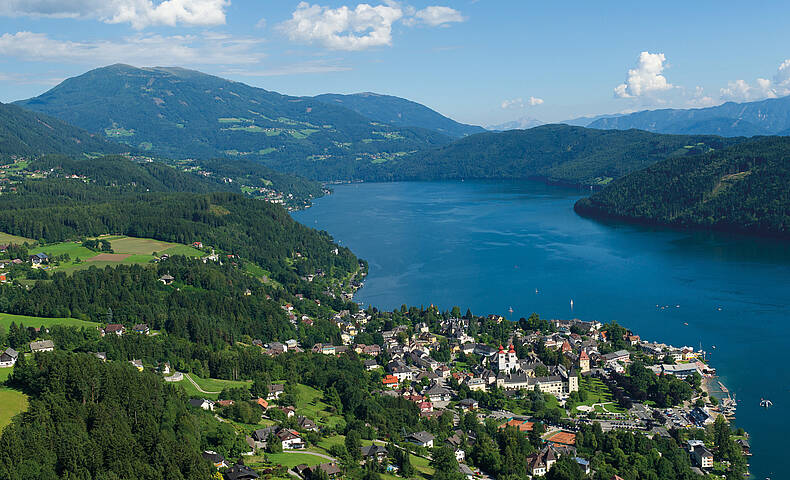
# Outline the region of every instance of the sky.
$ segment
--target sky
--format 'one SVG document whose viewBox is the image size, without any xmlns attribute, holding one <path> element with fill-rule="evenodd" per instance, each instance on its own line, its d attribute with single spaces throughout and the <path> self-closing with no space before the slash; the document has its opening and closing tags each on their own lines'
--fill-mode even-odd
<svg viewBox="0 0 790 480">
<path fill-rule="evenodd" d="M 304 2 L 284 0 L 0 0 L 0 101 L 7 102 L 39 95 L 64 79 L 108 64 L 125 63 L 137 66 L 183 66 L 289 95 L 372 92 L 399 96 L 422 103 L 458 121 L 487 126 L 526 117 L 552 122 L 583 116 L 662 108 L 692 108 L 790 95 L 790 2 L 675 1 L 630 3 L 619 2 L 506 0 L 375 0 L 368 3 L 322 0 Z"/>
</svg>

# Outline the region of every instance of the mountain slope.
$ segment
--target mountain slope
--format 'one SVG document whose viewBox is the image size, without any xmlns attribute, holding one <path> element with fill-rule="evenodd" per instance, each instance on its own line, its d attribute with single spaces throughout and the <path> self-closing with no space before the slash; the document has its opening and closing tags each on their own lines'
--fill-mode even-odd
<svg viewBox="0 0 790 480">
<path fill-rule="evenodd" d="M 614 182 L 610 186 L 590 197 L 578 201 L 574 209 L 582 215 L 625 219 L 637 222 L 701 227 L 790 237 L 790 138 L 778 137 L 764 137 L 747 141 L 726 149 L 705 154 L 670 159 L 631 174 Z"/>
<path fill-rule="evenodd" d="M 623 130 L 635 128 L 653 132 L 679 134 L 716 134 L 726 136 L 746 136 L 780 134 L 790 129 L 790 96 L 786 97 L 745 103 L 728 102 L 714 107 L 694 109 L 667 109 L 646 111 L 610 118 L 599 119 L 588 125 L 590 128 Z"/>
<path fill-rule="evenodd" d="M 393 96 L 366 92 L 351 95 L 331 94 L 319 95 L 313 98 L 325 103 L 350 109 L 370 119 L 399 127 L 418 127 L 430 130 L 434 130 L 451 137 L 458 138 L 486 131 L 481 127 L 459 123 L 421 104 L 405 99 Z"/>
<path fill-rule="evenodd" d="M 194 71 L 177 68 L 137 68 L 125 65 L 111 65 L 67 80 L 40 96 L 16 103 L 26 108 L 49 114 L 85 129 L 160 155 L 176 158 L 244 157 L 259 160 L 272 167 L 317 178 L 332 178 L 333 172 L 353 169 L 356 165 L 374 161 L 379 153 L 401 154 L 450 141 L 448 136 L 418 128 L 398 128 L 372 121 L 348 109 L 327 104 L 311 98 L 291 97 Z"/>
<path fill-rule="evenodd" d="M 55 153 L 78 155 L 84 153 L 119 153 L 129 148 L 108 142 L 101 138 L 52 117 L 29 111 L 14 105 L 0 104 L 0 156 L 16 155 L 31 156 L 42 154 Z"/>
<path fill-rule="evenodd" d="M 494 131 L 504 131 L 520 129 L 527 129 L 542 125 L 547 123 L 531 117 L 521 117 L 521 118 L 500 124 L 487 126 L 487 130 Z"/>
<path fill-rule="evenodd" d="M 682 156 L 730 145 L 740 140 L 709 136 L 661 135 L 637 130 L 621 131 L 607 131 L 560 125 L 546 125 L 527 130 L 516 130 L 498 133 L 492 132 L 475 135 L 457 141 L 449 145 L 381 165 L 372 177 L 380 179 L 423 180 L 473 178 L 521 178 L 538 177 L 554 182 L 583 185 L 605 185 L 613 179 L 673 156 Z"/>
</svg>

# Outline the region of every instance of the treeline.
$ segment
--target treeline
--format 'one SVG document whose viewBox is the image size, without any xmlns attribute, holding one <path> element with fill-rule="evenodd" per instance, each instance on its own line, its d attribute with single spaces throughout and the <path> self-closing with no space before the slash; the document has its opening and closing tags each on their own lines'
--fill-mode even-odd
<svg viewBox="0 0 790 480">
<path fill-rule="evenodd" d="M 622 219 L 649 224 L 662 224 L 686 227 L 699 227 L 787 237 L 790 233 L 790 139 L 783 137 L 764 137 L 750 140 L 715 152 L 667 160 L 622 178 L 595 195 L 578 201 L 574 208 L 579 214 L 597 217 Z"/>
<path fill-rule="evenodd" d="M 348 248 L 337 246 L 326 232 L 315 231 L 296 222 L 280 207 L 237 194 L 225 193 L 196 194 L 188 193 L 115 193 L 104 188 L 61 179 L 40 181 L 30 181 L 20 184 L 18 195 L 3 195 L 0 199 L 0 231 L 48 242 L 53 242 L 112 233 L 186 244 L 198 241 L 255 263 L 270 272 L 273 278 L 283 283 L 295 283 L 299 281 L 291 259 L 298 258 L 296 265 L 299 275 L 320 270 L 329 277 L 342 278 L 358 269 L 358 261 Z"/>
<path fill-rule="evenodd" d="M 663 160 L 674 157 L 684 158 L 691 154 L 722 148 L 743 140 L 701 135 L 665 135 L 636 130 L 620 131 L 604 131 L 564 125 L 546 125 L 530 129 L 476 134 L 437 148 L 418 152 L 399 161 L 392 161 L 377 165 L 366 174 L 368 179 L 385 180 L 491 179 L 522 179 L 538 177 L 548 181 L 576 185 L 600 185 Z"/>
<path fill-rule="evenodd" d="M 8 382 L 31 396 L 29 409 L 4 429 L 0 442 L 0 478 L 16 480 L 68 478 L 86 478 L 107 480 L 120 478 L 205 480 L 211 476 L 210 464 L 201 457 L 201 421 L 197 414 L 189 410 L 184 399 L 173 386 L 165 384 L 156 374 L 144 372 L 139 374 L 135 368 L 124 362 L 103 363 L 90 355 L 49 352 L 26 359 L 21 355 Z"/>
</svg>

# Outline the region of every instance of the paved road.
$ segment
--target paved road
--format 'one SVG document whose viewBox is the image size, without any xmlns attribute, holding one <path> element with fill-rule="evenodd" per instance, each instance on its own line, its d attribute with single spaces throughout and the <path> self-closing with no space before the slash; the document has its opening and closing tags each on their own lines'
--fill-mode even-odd
<svg viewBox="0 0 790 480">
<path fill-rule="evenodd" d="M 185 373 L 184 374 L 185 378 L 200 392 L 206 394 L 218 394 L 222 392 L 216 391 L 218 392 L 207 391 L 203 390 L 190 376 L 189 374 Z"/>
</svg>

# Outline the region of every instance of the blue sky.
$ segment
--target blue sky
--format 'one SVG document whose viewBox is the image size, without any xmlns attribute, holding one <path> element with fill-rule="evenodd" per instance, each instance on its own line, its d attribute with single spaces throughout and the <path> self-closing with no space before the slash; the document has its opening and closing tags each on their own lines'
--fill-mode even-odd
<svg viewBox="0 0 790 480">
<path fill-rule="evenodd" d="M 137 66 L 174 65 L 191 68 L 291 95 L 372 91 L 405 97 L 427 105 L 462 122 L 486 125 L 527 117 L 554 122 L 578 116 L 655 108 L 712 106 L 727 100 L 744 101 L 790 94 L 790 30 L 786 26 L 790 2 L 761 2 L 693 1 L 632 4 L 608 2 L 543 2 L 523 0 L 397 1 L 380 0 L 363 3 L 324 0 L 305 2 L 278 0 L 2 0 L 0 7 L 0 101 L 6 102 L 40 94 L 63 79 L 97 67 L 120 62 Z"/>
</svg>

